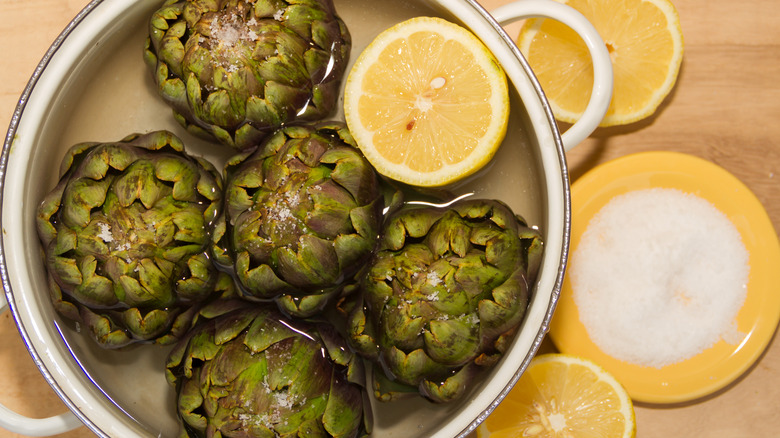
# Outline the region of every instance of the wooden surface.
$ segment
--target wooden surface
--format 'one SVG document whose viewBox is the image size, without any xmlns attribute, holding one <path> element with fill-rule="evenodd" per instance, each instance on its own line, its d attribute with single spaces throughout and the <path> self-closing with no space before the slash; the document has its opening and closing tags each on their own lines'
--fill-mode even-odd
<svg viewBox="0 0 780 438">
<path fill-rule="evenodd" d="M 685 55 L 677 86 L 654 117 L 630 126 L 599 130 L 569 154 L 570 171 L 573 181 L 595 165 L 633 152 L 653 150 L 670 150 L 688 153 L 707 159 L 725 168 L 746 184 L 764 204 L 776 229 L 780 229 L 780 25 L 780 11 L 775 0 L 674 0 L 680 14 L 686 47 Z M 683 406 L 637 406 L 638 437 L 774 437 L 780 429 L 780 346 L 775 339 L 756 366 L 734 384 L 712 397 Z M 51 43 L 88 0 L 0 0 L 0 125 L 4 134 L 20 95 L 40 59 Z M 0 403 L 34 417 L 54 415 L 64 410 L 64 406 L 40 375 L 24 346 L 8 312 L 0 317 Z M 59 437 L 76 438 L 93 436 L 85 427 Z M 489 9 L 509 0 L 482 0 Z M 0 431 L 2 438 L 19 436 Z"/>
</svg>

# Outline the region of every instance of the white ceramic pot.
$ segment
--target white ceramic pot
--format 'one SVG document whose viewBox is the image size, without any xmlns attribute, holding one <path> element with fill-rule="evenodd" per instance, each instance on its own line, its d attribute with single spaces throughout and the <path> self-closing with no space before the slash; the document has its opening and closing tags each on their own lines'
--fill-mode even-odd
<svg viewBox="0 0 780 438">
<path fill-rule="evenodd" d="M 201 140 L 193 139 L 176 124 L 168 107 L 159 99 L 141 56 L 148 16 L 163 2 L 159 0 L 93 0 L 71 23 L 47 53 L 20 100 L 3 147 L 0 168 L 2 191 L 2 248 L 0 268 L 5 293 L 0 302 L 7 300 L 22 336 L 41 373 L 72 412 L 45 420 L 29 420 L 0 408 L 0 426 L 27 435 L 40 436 L 59 433 L 84 423 L 100 437 L 168 437 L 177 434 L 173 391 L 162 378 L 166 348 L 144 346 L 115 351 L 102 350 L 56 314 L 50 302 L 34 219 L 39 201 L 57 183 L 59 162 L 68 146 L 85 141 L 116 141 L 131 133 L 167 128 L 181 135 L 192 152 L 207 151 Z M 608 108 L 612 87 L 611 65 L 605 46 L 591 25 L 577 12 L 551 0 L 520 0 L 489 13 L 473 0 L 392 1 L 334 0 L 339 14 L 347 24 L 353 37 L 353 59 L 380 30 L 411 16 L 438 15 L 466 25 L 484 41 L 503 66 L 512 83 L 511 116 L 507 137 L 491 167 L 455 190 L 503 200 L 542 232 L 545 245 L 542 265 L 525 321 L 510 350 L 463 401 L 444 406 L 418 401 L 377 406 L 374 437 L 462 437 L 474 430 L 506 395 L 536 353 L 548 329 L 562 281 L 567 256 L 570 225 L 569 185 L 564 150 L 578 143 L 594 130 Z M 581 34 L 593 54 L 595 81 L 592 101 L 585 117 L 561 137 L 540 86 L 514 43 L 499 24 L 530 16 L 548 16 L 564 22 Z M 205 156 L 217 162 L 224 157 L 213 157 Z"/>
</svg>

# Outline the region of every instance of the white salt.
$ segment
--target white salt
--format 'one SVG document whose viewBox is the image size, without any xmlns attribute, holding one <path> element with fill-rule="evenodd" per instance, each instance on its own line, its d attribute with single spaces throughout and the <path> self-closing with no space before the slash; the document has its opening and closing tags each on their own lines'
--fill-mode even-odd
<svg viewBox="0 0 780 438">
<path fill-rule="evenodd" d="M 236 20 L 232 20 L 231 25 L 223 25 L 217 17 L 214 17 L 211 23 L 211 37 L 225 45 L 231 47 L 237 43 L 241 38 L 241 29 L 234 25 Z"/>
<path fill-rule="evenodd" d="M 674 189 L 647 189 L 627 193 L 613 198 L 590 221 L 569 263 L 569 272 L 574 298 L 581 320 L 593 342 L 606 353 L 620 360 L 639 365 L 659 368 L 686 360 L 711 347 L 721 340 L 730 343 L 739 343 L 745 335 L 737 332 L 735 318 L 746 297 L 749 268 L 749 256 L 735 227 L 724 214 L 703 198 Z"/>
<path fill-rule="evenodd" d="M 240 42 L 253 42 L 259 40 L 259 35 L 249 27 L 254 25 L 258 22 L 253 18 L 246 22 L 242 18 L 235 14 L 221 16 L 215 16 L 210 23 L 210 37 L 214 40 L 213 51 L 219 55 L 215 57 L 216 62 L 228 72 L 232 73 L 238 71 L 240 66 L 238 60 L 237 53 L 234 53 L 234 49 Z"/>
<path fill-rule="evenodd" d="M 215 16 L 210 23 L 211 37 L 217 40 L 222 44 L 226 46 L 231 47 L 242 41 L 256 41 L 259 37 L 249 26 L 250 22 L 245 22 L 235 14 L 224 17 Z"/>
<path fill-rule="evenodd" d="M 100 239 L 107 243 L 114 241 L 114 237 L 112 233 L 111 234 L 111 229 L 110 225 L 106 223 L 101 222 L 97 224 L 101 231 L 97 235 Z"/>
<path fill-rule="evenodd" d="M 440 278 L 436 272 L 428 272 L 426 278 L 428 283 L 432 286 L 437 286 L 441 284 L 442 283 L 442 279 Z"/>
</svg>

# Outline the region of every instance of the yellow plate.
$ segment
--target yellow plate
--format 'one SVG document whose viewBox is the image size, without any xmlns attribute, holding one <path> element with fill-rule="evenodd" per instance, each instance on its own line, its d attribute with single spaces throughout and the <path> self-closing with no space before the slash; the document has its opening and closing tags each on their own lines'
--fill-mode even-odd
<svg viewBox="0 0 780 438">
<path fill-rule="evenodd" d="M 639 366 L 613 358 L 602 351 L 592 342 L 579 318 L 568 277 L 564 281 L 560 298 L 551 325 L 550 335 L 557 348 L 563 353 L 578 355 L 595 361 L 616 377 L 625 387 L 635 401 L 651 403 L 678 403 L 693 400 L 713 393 L 725 387 L 745 372 L 761 355 L 772 338 L 780 319 L 780 244 L 772 224 L 761 203 L 747 187 L 724 169 L 708 161 L 685 154 L 672 152 L 644 152 L 623 157 L 604 164 L 587 173 L 572 185 L 572 220 L 570 253 L 574 252 L 591 218 L 614 197 L 630 191 L 653 188 L 673 188 L 694 194 L 709 201 L 729 218 L 738 230 L 749 255 L 750 268 L 746 299 L 737 316 L 738 331 L 744 336 L 740 343 L 732 344 L 721 341 L 709 349 L 685 361 L 659 368 Z"/>
</svg>

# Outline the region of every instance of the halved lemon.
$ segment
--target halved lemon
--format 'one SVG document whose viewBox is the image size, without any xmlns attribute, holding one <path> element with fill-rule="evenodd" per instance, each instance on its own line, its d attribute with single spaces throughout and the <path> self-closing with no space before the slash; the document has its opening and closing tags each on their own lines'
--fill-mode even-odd
<svg viewBox="0 0 780 438">
<path fill-rule="evenodd" d="M 533 359 L 528 368 L 508 395 L 496 409 L 477 429 L 477 438 L 508 438 L 525 437 L 548 438 L 559 437 L 594 438 L 598 437 L 621 438 L 634 437 L 636 431 L 633 404 L 626 391 L 617 380 L 601 367 L 591 361 L 570 355 L 558 354 L 544 354 Z"/>
<path fill-rule="evenodd" d="M 360 149 L 381 175 L 412 185 L 432 187 L 446 185 L 472 174 L 488 163 L 499 147 L 505 135 L 508 121 L 509 101 L 506 76 L 493 55 L 473 33 L 456 24 L 436 17 L 416 17 L 393 26 L 377 36 L 359 56 L 348 76 L 345 88 L 344 105 L 346 122 Z"/>
<path fill-rule="evenodd" d="M 613 98 L 600 126 L 611 126 L 632 123 L 652 115 L 670 92 L 676 82 L 683 55 L 683 36 L 677 11 L 669 0 L 557 0 L 581 12 L 594 26 L 606 44 L 611 57 L 614 74 Z M 573 124 L 581 117 L 590 98 L 593 79 L 592 63 L 585 45 L 576 33 L 561 23 L 547 19 L 531 19 L 525 23 L 518 36 L 518 45 L 535 73 L 550 103 L 556 119 Z"/>
</svg>

